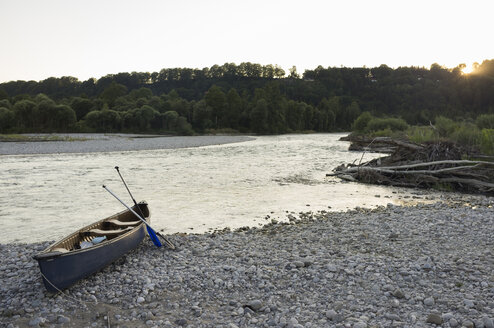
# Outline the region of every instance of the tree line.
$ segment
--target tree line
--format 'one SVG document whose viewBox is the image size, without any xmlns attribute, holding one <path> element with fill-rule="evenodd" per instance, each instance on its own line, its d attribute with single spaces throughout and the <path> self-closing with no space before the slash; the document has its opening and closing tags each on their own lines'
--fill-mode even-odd
<svg viewBox="0 0 494 328">
<path fill-rule="evenodd" d="M 0 84 L 0 133 L 47 132 L 136 132 L 189 134 L 216 131 L 268 134 L 274 134 L 301 131 L 329 132 L 350 130 L 355 120 L 365 111 L 378 118 L 398 117 L 413 125 L 428 124 L 440 115 L 452 119 L 473 120 L 480 114 L 494 113 L 494 60 L 486 60 L 476 66 L 473 74 L 462 74 L 463 64 L 451 70 L 434 63 L 430 68 L 412 67 L 401 67 L 394 69 L 384 65 L 375 68 L 317 67 L 300 75 L 294 66 L 287 73 L 278 66 L 248 63 L 216 65 L 204 69 L 172 68 L 150 73 L 139 72 L 111 74 L 98 79 L 79 80 L 73 77 L 51 78 L 41 81 L 13 81 Z"/>
</svg>

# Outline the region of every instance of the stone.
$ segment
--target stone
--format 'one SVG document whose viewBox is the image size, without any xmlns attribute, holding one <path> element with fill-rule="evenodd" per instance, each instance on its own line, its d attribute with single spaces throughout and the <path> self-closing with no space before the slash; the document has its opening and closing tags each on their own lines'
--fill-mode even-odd
<svg viewBox="0 0 494 328">
<path fill-rule="evenodd" d="M 178 326 L 182 326 L 183 327 L 187 325 L 188 323 L 188 321 L 186 319 L 182 318 L 181 319 L 177 319 L 175 322 Z"/>
<path fill-rule="evenodd" d="M 400 290 L 402 289 L 397 289 L 393 292 L 393 296 L 399 299 L 401 299 L 405 298 L 405 294 Z"/>
<path fill-rule="evenodd" d="M 427 297 L 429 298 L 424 299 L 423 303 L 425 304 L 423 305 L 429 306 L 433 306 L 435 303 L 434 299 L 431 297 Z"/>
<path fill-rule="evenodd" d="M 484 328 L 494 328 L 494 320 L 491 318 L 487 317 L 483 317 L 483 320 Z"/>
<path fill-rule="evenodd" d="M 449 321 L 449 324 L 451 328 L 453 328 L 457 327 L 459 323 L 458 322 L 455 318 L 451 318 Z"/>
<path fill-rule="evenodd" d="M 400 317 L 398 315 L 389 313 L 387 313 L 383 316 L 389 320 L 396 321 L 400 321 Z"/>
<path fill-rule="evenodd" d="M 443 323 L 443 319 L 441 315 L 437 313 L 430 313 L 427 317 L 426 322 L 428 323 L 432 323 L 437 325 L 441 325 Z"/>
<path fill-rule="evenodd" d="M 57 318 L 57 322 L 60 324 L 66 324 L 70 322 L 70 318 L 66 317 L 62 315 L 59 315 Z"/>
<path fill-rule="evenodd" d="M 333 310 L 327 310 L 325 314 L 328 319 L 334 321 L 335 321 L 335 320 L 337 316 L 337 312 Z"/>
<path fill-rule="evenodd" d="M 247 305 L 249 308 L 256 312 L 260 310 L 262 307 L 262 302 L 259 300 L 251 300 Z"/>
</svg>

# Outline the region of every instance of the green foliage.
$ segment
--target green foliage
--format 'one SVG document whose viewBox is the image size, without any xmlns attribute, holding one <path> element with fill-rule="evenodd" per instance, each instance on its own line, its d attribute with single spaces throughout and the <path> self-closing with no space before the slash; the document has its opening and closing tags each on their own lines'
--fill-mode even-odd
<svg viewBox="0 0 494 328">
<path fill-rule="evenodd" d="M 440 137 L 446 137 L 452 134 L 457 128 L 457 123 L 452 120 L 452 119 L 441 116 L 439 116 L 435 118 L 435 127 Z"/>
<path fill-rule="evenodd" d="M 435 130 L 430 126 L 411 126 L 406 132 L 408 139 L 416 143 L 423 143 L 428 141 L 437 140 L 438 136 Z"/>
<path fill-rule="evenodd" d="M 267 133 L 268 129 L 267 123 L 268 115 L 268 102 L 264 99 L 259 99 L 256 104 L 252 110 L 250 114 L 251 126 L 254 132 L 262 134 Z"/>
<path fill-rule="evenodd" d="M 20 131 L 24 132 L 25 131 L 30 131 L 36 128 L 37 126 L 38 107 L 37 107 L 36 103 L 30 100 L 21 100 L 16 102 L 13 109 L 15 117 L 15 120 Z"/>
<path fill-rule="evenodd" d="M 389 129 L 389 130 L 394 131 L 404 131 L 408 128 L 408 124 L 402 119 L 396 118 L 372 118 L 367 124 L 366 129 L 367 131 L 372 132 Z"/>
<path fill-rule="evenodd" d="M 358 132 L 364 132 L 366 129 L 368 124 L 373 118 L 373 117 L 370 112 L 368 112 L 366 111 L 359 115 L 359 117 L 353 122 L 352 126 L 352 130 Z"/>
<path fill-rule="evenodd" d="M 103 110 L 101 111 L 92 111 L 86 115 L 85 124 L 95 132 L 117 132 L 121 130 L 122 120 L 120 113 L 112 110 Z"/>
<path fill-rule="evenodd" d="M 476 120 L 476 124 L 479 129 L 494 129 L 494 114 L 481 114 L 483 115 L 479 115 Z"/>
<path fill-rule="evenodd" d="M 481 131 L 480 142 L 481 152 L 487 155 L 494 155 L 494 129 L 484 129 Z"/>
<path fill-rule="evenodd" d="M 380 130 L 375 131 L 372 133 L 372 137 L 393 137 L 394 131 L 387 127 L 387 128 Z"/>
<path fill-rule="evenodd" d="M 127 92 L 127 87 L 114 81 L 109 85 L 109 86 L 105 88 L 105 90 L 101 93 L 100 98 L 104 100 L 108 105 L 112 106 L 117 98 L 123 96 L 128 93 Z"/>
<path fill-rule="evenodd" d="M 84 118 L 86 114 L 95 109 L 95 107 L 94 103 L 90 100 L 85 98 L 75 97 L 71 101 L 70 105 L 75 112 L 76 114 L 76 118 L 78 121 Z"/>
<path fill-rule="evenodd" d="M 461 145 L 472 147 L 479 145 L 481 137 L 480 131 L 475 124 L 468 123 L 461 124 L 457 124 L 455 130 L 447 137 L 450 139 Z"/>
<path fill-rule="evenodd" d="M 14 112 L 9 109 L 5 107 L 0 107 L 0 133 L 5 133 L 9 131 L 14 126 L 15 118 Z"/>
<path fill-rule="evenodd" d="M 245 62 L 238 65 L 230 63 L 197 69 L 183 68 L 167 68 L 157 72 L 139 72 L 110 74 L 97 80 L 79 81 L 74 77 L 50 78 L 43 81 L 14 81 L 0 84 L 0 107 L 12 111 L 14 118 L 2 123 L 14 132 L 102 131 L 107 127 L 113 131 L 125 131 L 183 133 L 213 129 L 220 131 L 231 129 L 245 133 L 282 133 L 294 131 L 315 131 L 320 132 L 347 131 L 352 128 L 356 131 L 380 133 L 398 132 L 407 127 L 403 120 L 370 118 L 362 113 L 371 112 L 377 117 L 401 117 L 409 124 L 435 124 L 436 130 L 409 131 L 411 137 L 420 140 L 428 138 L 452 138 L 466 144 L 476 143 L 476 133 L 458 123 L 463 120 L 472 122 L 476 119 L 478 129 L 493 129 L 494 97 L 492 83 L 494 60 L 486 60 L 477 67 L 474 74 L 462 75 L 459 67 L 451 70 L 434 63 L 429 69 L 417 67 L 401 67 L 393 69 L 385 65 L 373 68 L 321 67 L 305 71 L 301 77 L 293 66 L 289 71 L 289 76 L 278 66 Z M 112 111 L 119 114 L 92 114 L 88 120 L 87 114 L 99 111 Z M 71 111 L 66 106 L 75 112 L 77 122 L 73 122 Z M 178 116 L 171 115 L 166 112 L 175 112 Z"/>
</svg>

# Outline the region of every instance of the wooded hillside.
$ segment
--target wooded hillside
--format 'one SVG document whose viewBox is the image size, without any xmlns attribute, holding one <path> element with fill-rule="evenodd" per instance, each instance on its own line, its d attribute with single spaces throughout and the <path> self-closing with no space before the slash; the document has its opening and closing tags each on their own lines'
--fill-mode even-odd
<svg viewBox="0 0 494 328">
<path fill-rule="evenodd" d="M 449 70 L 434 63 L 430 68 L 410 67 L 391 68 L 384 65 L 373 68 L 320 67 L 305 71 L 301 77 L 293 66 L 287 73 L 278 66 L 248 63 L 216 65 L 204 69 L 172 68 L 151 73 L 143 72 L 122 73 L 81 81 L 73 77 L 51 78 L 41 81 L 13 81 L 0 84 L 0 133 L 45 132 L 140 132 L 192 134 L 213 130 L 271 134 L 310 130 L 319 132 L 348 131 L 357 117 L 363 112 L 369 112 L 376 117 L 400 117 L 410 124 L 429 124 L 438 116 L 455 119 L 474 120 L 479 114 L 494 113 L 494 60 L 486 60 L 471 74 L 462 74 L 462 65 Z"/>
</svg>

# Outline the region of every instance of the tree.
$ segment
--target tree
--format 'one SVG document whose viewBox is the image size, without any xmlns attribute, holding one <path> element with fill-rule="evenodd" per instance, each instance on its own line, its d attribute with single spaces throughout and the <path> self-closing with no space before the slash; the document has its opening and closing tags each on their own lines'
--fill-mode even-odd
<svg viewBox="0 0 494 328">
<path fill-rule="evenodd" d="M 242 100 L 235 88 L 231 88 L 226 96 L 227 100 L 226 124 L 226 125 L 232 128 L 237 129 L 239 125 L 240 116 L 242 111 Z"/>
<path fill-rule="evenodd" d="M 368 112 L 366 111 L 359 115 L 359 117 L 353 122 L 352 126 L 352 130 L 355 131 L 361 132 L 365 131 L 366 127 L 369 122 L 373 117 L 370 112 Z"/>
<path fill-rule="evenodd" d="M 164 126 L 164 128 L 169 131 L 175 131 L 176 129 L 179 116 L 179 115 L 177 112 L 173 111 L 168 111 L 163 114 Z"/>
<path fill-rule="evenodd" d="M 292 66 L 289 70 L 289 74 L 288 78 L 293 79 L 299 79 L 300 77 L 301 76 L 297 73 L 297 69 L 296 66 Z"/>
<path fill-rule="evenodd" d="M 9 109 L 5 107 L 0 107 L 0 133 L 7 133 L 10 129 L 14 127 L 15 119 L 15 117 L 14 112 Z"/>
<path fill-rule="evenodd" d="M 49 129 L 61 132 L 65 132 L 69 131 L 72 126 L 76 123 L 76 114 L 74 110 L 70 107 L 66 105 L 56 105 L 54 116 L 51 121 L 51 126 L 50 124 Z"/>
<path fill-rule="evenodd" d="M 256 104 L 252 110 L 250 114 L 251 125 L 251 129 L 255 132 L 260 134 L 268 132 L 267 117 L 268 119 L 268 102 L 264 99 L 259 99 Z"/>
<path fill-rule="evenodd" d="M 193 115 L 192 119 L 193 127 L 199 130 L 203 131 L 206 129 L 211 129 L 214 125 L 212 119 L 212 108 L 206 105 L 205 100 L 201 100 L 193 105 Z"/>
<path fill-rule="evenodd" d="M 225 116 L 227 108 L 227 101 L 226 96 L 222 90 L 218 86 L 214 85 L 208 90 L 205 96 L 206 105 L 212 108 L 213 120 L 214 125 L 215 123 L 215 128 L 221 128 L 226 127 L 226 121 Z"/>
<path fill-rule="evenodd" d="M 121 84 L 119 84 L 114 81 L 112 81 L 110 85 L 106 87 L 102 93 L 100 94 L 100 98 L 104 100 L 110 107 L 112 107 L 116 99 L 127 94 L 127 87 Z"/>
<path fill-rule="evenodd" d="M 94 104 L 91 100 L 84 98 L 78 97 L 74 97 L 71 102 L 70 104 L 71 108 L 75 111 L 76 115 L 76 118 L 78 121 L 82 119 L 88 113 L 93 110 L 94 110 L 95 105 Z"/>
<path fill-rule="evenodd" d="M 92 111 L 86 115 L 85 121 L 85 125 L 97 132 L 117 132 L 121 130 L 122 119 L 119 112 L 111 110 L 105 109 L 107 110 L 96 111 Z"/>
<path fill-rule="evenodd" d="M 20 100 L 14 104 L 13 110 L 16 122 L 18 127 L 20 127 L 21 131 L 25 129 L 29 130 L 34 129 L 37 125 L 38 108 L 35 102 L 28 100 Z"/>
</svg>

